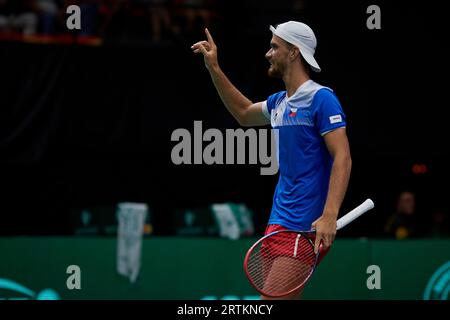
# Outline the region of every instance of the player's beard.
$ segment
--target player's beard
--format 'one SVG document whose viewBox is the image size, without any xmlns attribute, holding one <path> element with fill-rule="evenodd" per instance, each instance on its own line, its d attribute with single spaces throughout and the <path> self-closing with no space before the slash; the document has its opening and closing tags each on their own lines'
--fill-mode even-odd
<svg viewBox="0 0 450 320">
<path fill-rule="evenodd" d="M 272 63 L 268 70 L 268 75 L 271 77 L 278 78 L 282 78 L 284 73 L 284 66 L 283 66 L 280 64 L 276 63 Z"/>
</svg>

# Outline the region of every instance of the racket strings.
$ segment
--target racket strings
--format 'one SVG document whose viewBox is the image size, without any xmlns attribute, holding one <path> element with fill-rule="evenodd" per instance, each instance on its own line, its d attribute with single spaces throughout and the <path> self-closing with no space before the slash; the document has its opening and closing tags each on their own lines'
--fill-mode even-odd
<svg viewBox="0 0 450 320">
<path fill-rule="evenodd" d="M 251 253 L 248 260 L 247 270 L 250 278 L 256 288 L 270 296 L 281 296 L 293 290 L 300 288 L 309 277 L 315 265 L 316 257 L 312 244 L 306 237 L 300 234 L 292 232 L 282 232 L 263 240 Z"/>
</svg>

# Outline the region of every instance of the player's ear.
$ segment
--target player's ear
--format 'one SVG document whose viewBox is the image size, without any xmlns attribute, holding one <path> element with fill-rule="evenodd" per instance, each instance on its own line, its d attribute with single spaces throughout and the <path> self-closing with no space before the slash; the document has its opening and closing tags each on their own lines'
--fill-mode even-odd
<svg viewBox="0 0 450 320">
<path fill-rule="evenodd" d="M 300 53 L 298 48 L 297 47 L 293 47 L 290 54 L 290 57 L 292 61 L 296 59 Z"/>
</svg>

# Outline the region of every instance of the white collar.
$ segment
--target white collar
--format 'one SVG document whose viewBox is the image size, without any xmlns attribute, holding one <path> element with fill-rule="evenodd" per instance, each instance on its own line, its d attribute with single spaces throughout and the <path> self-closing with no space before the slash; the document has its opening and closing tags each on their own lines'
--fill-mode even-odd
<svg viewBox="0 0 450 320">
<path fill-rule="evenodd" d="M 312 83 L 313 85 L 314 81 L 310 79 L 304 82 L 304 83 L 300 85 L 291 97 L 288 97 L 287 94 L 287 90 L 286 93 L 286 101 L 288 101 L 288 102 L 293 99 L 297 97 L 302 94 L 302 91 L 308 91 L 306 90 Z"/>
</svg>

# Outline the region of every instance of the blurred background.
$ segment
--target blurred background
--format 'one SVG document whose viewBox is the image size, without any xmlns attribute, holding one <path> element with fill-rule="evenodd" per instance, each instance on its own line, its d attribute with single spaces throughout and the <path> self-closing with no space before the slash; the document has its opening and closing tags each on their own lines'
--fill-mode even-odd
<svg viewBox="0 0 450 320">
<path fill-rule="evenodd" d="M 284 87 L 281 81 L 267 77 L 268 63 L 265 58 L 271 36 L 269 25 L 292 20 L 303 21 L 312 27 L 318 40 L 316 57 L 323 70 L 312 79 L 335 90 L 346 113 L 353 163 L 352 175 L 341 213 L 348 211 L 367 198 L 375 200 L 376 208 L 340 233 L 328 263 L 313 281 L 308 298 L 369 298 L 420 299 L 430 276 L 449 259 L 448 163 L 449 159 L 446 109 L 447 27 L 442 2 L 359 2 L 296 0 L 279 1 L 169 0 L 97 0 L 75 1 L 41 0 L 0 0 L 0 250 L 11 254 L 0 261 L 0 278 L 33 279 L 17 264 L 32 266 L 38 260 L 54 271 L 43 279 L 56 285 L 55 270 L 75 256 L 84 261 L 86 252 L 94 249 L 113 256 L 118 224 L 118 204 L 126 202 L 145 204 L 148 209 L 144 225 L 143 270 L 147 270 L 162 251 L 178 250 L 174 257 L 200 262 L 201 258 L 184 257 L 186 250 L 229 250 L 230 269 L 221 271 L 232 284 L 216 283 L 218 289 L 209 292 L 204 284 L 186 292 L 177 287 L 153 292 L 138 280 L 138 286 L 106 291 L 114 276 L 114 257 L 104 286 L 77 296 L 72 290 L 58 295 L 69 298 L 111 298 L 188 299 L 253 296 L 253 292 L 241 273 L 242 253 L 263 232 L 271 209 L 273 193 L 278 176 L 260 176 L 260 165 L 174 165 L 170 157 L 172 148 L 171 133 L 179 127 L 193 132 L 194 121 L 201 120 L 204 128 L 223 129 L 240 127 L 222 105 L 200 57 L 192 54 L 189 46 L 204 38 L 204 26 L 209 28 L 219 48 L 219 62 L 234 84 L 253 101 L 261 101 Z M 365 267 L 380 258 L 392 275 L 422 260 L 420 281 L 414 270 L 402 276 L 417 278 L 413 284 L 395 281 L 388 293 L 367 291 Z M 323 289 L 322 283 L 328 283 L 329 268 L 346 278 L 358 274 L 360 286 L 345 289 L 339 284 Z M 81 30 L 68 30 L 66 8 L 73 3 L 81 8 Z M 369 30 L 367 7 L 374 4 L 381 8 L 381 30 Z M 59 250 L 67 254 L 59 262 L 50 263 Z M 98 261 L 87 267 L 96 270 L 103 264 Z M 353 264 L 359 267 L 350 276 L 348 267 Z M 188 263 L 186 272 L 195 273 L 195 267 Z M 229 212 L 228 219 L 220 219 L 222 210 Z M 60 286 L 64 287 L 66 274 L 62 272 Z M 408 254 L 422 248 L 413 259 Z M 39 259 L 34 254 L 44 250 Z M 360 252 L 356 261 L 353 252 Z"/>
</svg>

